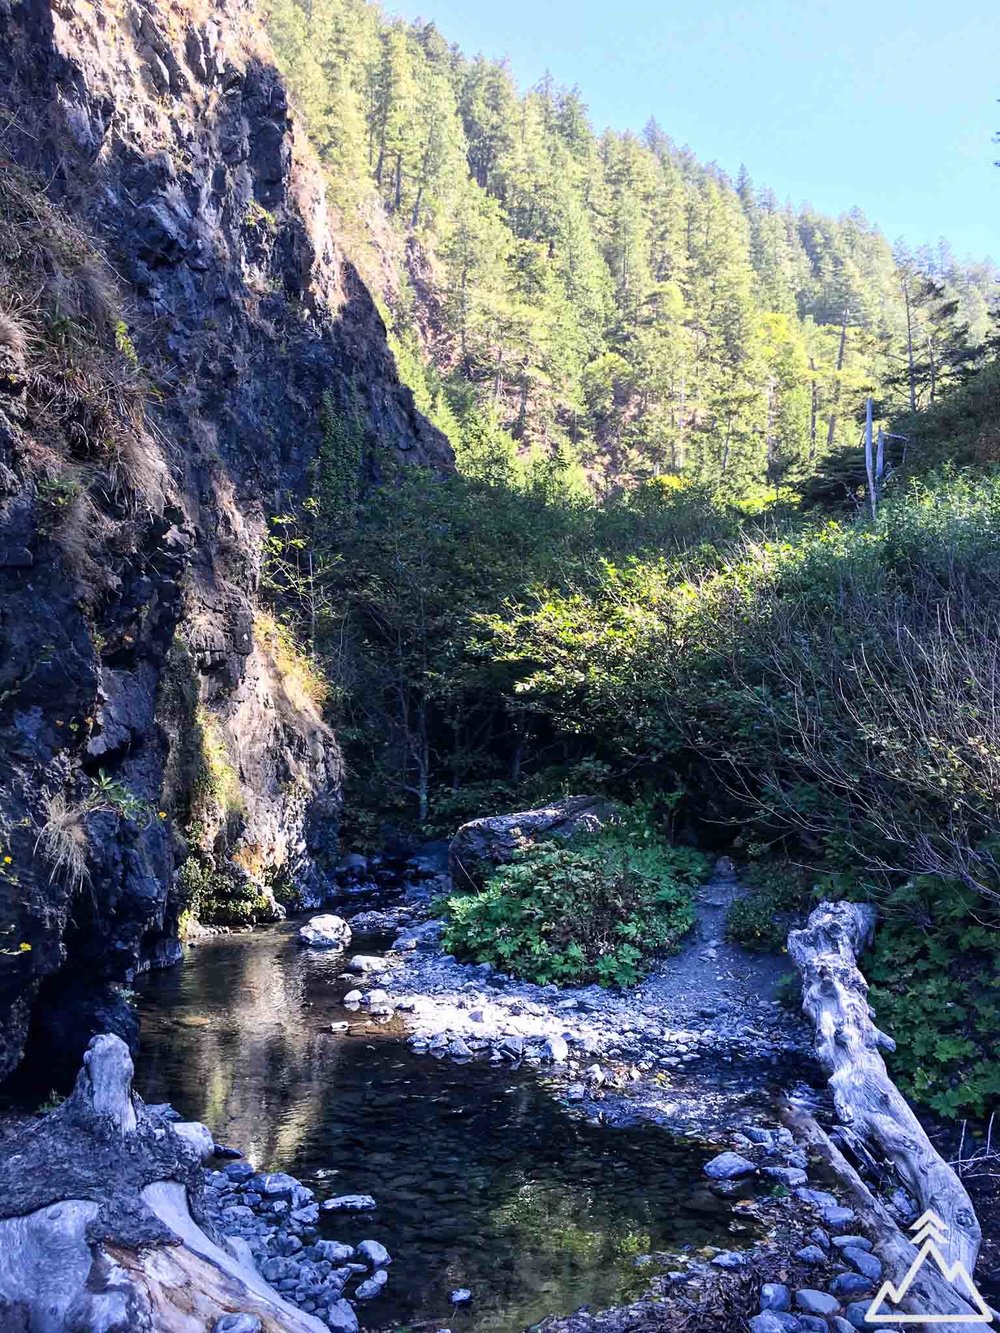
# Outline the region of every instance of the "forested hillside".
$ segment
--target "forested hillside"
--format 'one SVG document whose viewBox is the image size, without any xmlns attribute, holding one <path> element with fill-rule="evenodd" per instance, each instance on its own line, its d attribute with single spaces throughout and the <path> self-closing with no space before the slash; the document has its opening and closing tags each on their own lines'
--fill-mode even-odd
<svg viewBox="0 0 1000 1333">
<path fill-rule="evenodd" d="M 406 26 L 365 0 L 270 0 L 270 32 L 367 278 L 383 297 L 402 370 L 428 411 L 466 454 L 501 449 L 581 466 L 597 488 L 668 472 L 708 482 L 744 499 L 754 487 L 796 483 L 837 447 L 856 444 L 858 406 L 873 392 L 883 415 L 929 406 L 977 358 L 995 297 L 996 273 L 990 264 L 962 265 L 944 244 L 913 253 L 893 247 L 857 210 L 833 218 L 779 201 L 742 171 L 737 182 L 676 144 L 653 120 L 639 133 L 596 132 L 588 120 L 585 94 L 545 82 L 523 94 L 506 65 L 461 54 L 431 23 Z"/>
<path fill-rule="evenodd" d="M 273 517 L 267 575 L 275 604 L 331 684 L 329 705 L 348 758 L 345 838 L 370 849 L 402 830 L 444 836 L 465 818 L 588 790 L 624 802 L 637 849 L 664 837 L 738 855 L 757 887 L 728 923 L 733 938 L 777 950 L 814 895 L 876 898 L 886 920 L 868 971 L 899 1047 L 894 1066 L 908 1092 L 945 1112 L 986 1110 L 1000 1087 L 994 1044 L 1000 797 L 994 777 L 998 486 L 996 270 L 957 262 L 945 244 L 913 254 L 896 249 L 857 211 L 830 219 L 701 163 L 651 122 L 641 134 L 594 133 L 581 94 L 545 84 L 522 95 L 505 65 L 464 57 L 431 26 L 391 22 L 364 0 L 271 0 L 271 32 L 326 166 L 353 252 L 380 296 L 403 377 L 456 448 L 456 473 L 397 472 L 347 412 L 329 410 L 310 499 Z M 877 518 L 868 513 L 859 426 L 868 394 L 891 434 L 889 479 Z M 485 959 L 511 932 L 509 885 L 460 926 Z"/>
</svg>

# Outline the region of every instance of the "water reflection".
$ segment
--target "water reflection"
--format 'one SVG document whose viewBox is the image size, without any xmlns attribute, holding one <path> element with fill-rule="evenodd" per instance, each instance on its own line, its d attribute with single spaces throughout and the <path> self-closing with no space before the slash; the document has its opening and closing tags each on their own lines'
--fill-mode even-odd
<svg viewBox="0 0 1000 1333">
<path fill-rule="evenodd" d="M 340 998 L 353 983 L 340 981 L 340 959 L 300 950 L 290 927 L 202 943 L 179 967 L 144 979 L 142 990 L 143 1037 L 136 1082 L 147 1100 L 171 1100 L 183 1114 L 209 1122 L 219 1138 L 240 1146 L 262 1167 L 290 1170 L 325 1195 L 352 1191 L 375 1194 L 380 1211 L 357 1221 L 340 1220 L 329 1234 L 351 1242 L 373 1235 L 395 1255 L 387 1293 L 365 1312 L 369 1327 L 447 1326 L 470 1333 L 512 1333 L 553 1312 L 568 1312 L 585 1301 L 597 1306 L 629 1297 L 643 1284 L 632 1263 L 636 1254 L 706 1244 L 739 1245 L 743 1222 L 703 1187 L 704 1151 L 653 1128 L 603 1130 L 567 1113 L 529 1076 L 478 1064 L 461 1067 L 411 1054 L 397 1028 L 344 1010 Z M 449 1310 L 449 1290 L 469 1286 L 476 1296 L 472 1309 Z M 352 1024 L 347 1034 L 329 1032 L 332 1021 Z"/>
</svg>

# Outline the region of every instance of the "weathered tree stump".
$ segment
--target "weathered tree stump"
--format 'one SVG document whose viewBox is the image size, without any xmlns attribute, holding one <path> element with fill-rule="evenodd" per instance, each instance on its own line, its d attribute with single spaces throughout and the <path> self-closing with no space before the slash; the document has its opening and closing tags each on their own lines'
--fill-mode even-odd
<svg viewBox="0 0 1000 1333">
<path fill-rule="evenodd" d="M 0 1168 L 0 1327 L 56 1333 L 63 1328 L 98 1333 L 154 1333 L 158 1330 L 212 1329 L 226 1314 L 245 1313 L 263 1333 L 329 1333 L 324 1323 L 287 1303 L 221 1236 L 214 1236 L 196 1221 L 190 1208 L 200 1189 L 200 1164 L 213 1142 L 204 1125 L 172 1123 L 157 1116 L 132 1090 L 133 1065 L 124 1041 L 103 1034 L 92 1039 L 71 1097 L 48 1115 L 25 1126 L 7 1140 Z"/>
</svg>

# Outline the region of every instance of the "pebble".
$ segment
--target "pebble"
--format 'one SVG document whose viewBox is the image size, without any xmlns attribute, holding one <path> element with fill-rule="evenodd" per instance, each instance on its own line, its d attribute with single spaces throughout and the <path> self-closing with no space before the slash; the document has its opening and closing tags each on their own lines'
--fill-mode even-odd
<svg viewBox="0 0 1000 1333">
<path fill-rule="evenodd" d="M 451 1292 L 449 1298 L 452 1305 L 463 1305 L 469 1303 L 472 1299 L 472 1291 L 466 1288 L 458 1288 Z"/>
<path fill-rule="evenodd" d="M 364 997 L 362 992 L 357 989 L 352 989 L 343 996 L 343 1003 L 348 1006 L 353 1005 L 360 1005 Z"/>
<path fill-rule="evenodd" d="M 213 1323 L 213 1333 L 262 1333 L 263 1324 L 260 1318 L 256 1315 L 244 1313 L 235 1313 L 222 1316 Z"/>
</svg>

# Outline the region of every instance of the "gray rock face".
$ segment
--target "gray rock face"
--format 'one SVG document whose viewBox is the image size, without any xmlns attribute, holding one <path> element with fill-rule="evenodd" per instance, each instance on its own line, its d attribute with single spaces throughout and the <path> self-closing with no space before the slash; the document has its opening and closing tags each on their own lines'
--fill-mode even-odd
<svg viewBox="0 0 1000 1333">
<path fill-rule="evenodd" d="M 25 0 L 0 4 L 0 81 L 4 104 L 18 109 L 4 136 L 5 179 L 25 168 L 75 229 L 75 253 L 40 243 L 44 227 L 24 230 L 40 247 L 16 273 L 0 258 L 0 286 L 57 299 L 125 384 L 115 328 L 121 306 L 137 364 L 153 373 L 160 393 L 141 410 L 143 374 L 136 375 L 137 417 L 106 412 L 99 399 L 67 397 L 36 348 L 29 348 L 13 391 L 0 390 L 0 597 L 6 636 L 0 674 L 0 818 L 21 888 L 2 903 L 5 926 L 32 949 L 0 956 L 0 1077 L 19 1061 L 41 983 L 48 977 L 32 1021 L 39 1061 L 71 1082 L 87 1040 L 97 1030 L 135 1037 L 120 990 L 140 970 L 173 957 L 181 898 L 174 886 L 186 850 L 171 823 L 186 819 L 202 743 L 210 743 L 232 776 L 231 821 L 218 809 L 195 849 L 199 870 L 238 888 L 258 916 L 275 914 L 269 872 L 280 873 L 306 901 L 318 902 L 334 861 L 342 766 L 335 739 L 312 704 L 288 685 L 273 643 L 257 616 L 260 552 L 273 496 L 289 507 L 308 492 L 327 413 L 355 413 L 367 440 L 403 460 L 450 468 L 451 450 L 401 386 L 372 297 L 335 245 L 318 172 L 296 146 L 288 100 L 251 9 L 240 0 L 81 6 Z M 75 468 L 80 449 L 69 422 L 82 436 L 123 442 L 118 480 L 96 453 L 86 466 L 96 481 L 74 521 L 85 548 L 73 551 L 69 530 L 50 531 L 37 489 L 34 439 L 43 435 L 56 463 Z M 68 825 L 93 909 L 66 930 L 77 884 L 35 840 L 56 809 L 72 812 Z M 143 805 L 137 818 L 118 805 L 88 805 L 96 763 Z M 61 424 L 48 428 L 54 394 Z M 235 853 L 249 871 L 227 867 Z"/>
<path fill-rule="evenodd" d="M 318 949 L 343 949 L 350 943 L 352 932 L 350 925 L 341 917 L 331 914 L 322 914 L 313 917 L 304 925 L 299 928 L 298 937 L 305 946 Z"/>
<path fill-rule="evenodd" d="M 579 796 L 568 798 L 545 807 L 504 815 L 485 817 L 468 822 L 459 829 L 451 843 L 449 854 L 449 869 L 455 884 L 460 887 L 479 887 L 497 865 L 508 863 L 518 849 L 539 841 L 555 838 L 567 839 L 576 833 L 597 831 L 613 815 L 612 807 L 601 798 Z"/>
</svg>

